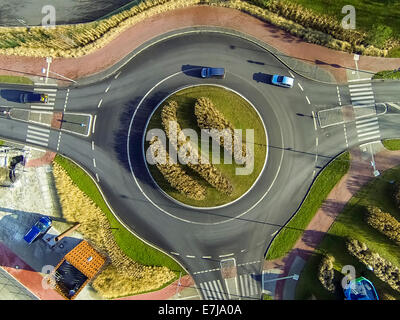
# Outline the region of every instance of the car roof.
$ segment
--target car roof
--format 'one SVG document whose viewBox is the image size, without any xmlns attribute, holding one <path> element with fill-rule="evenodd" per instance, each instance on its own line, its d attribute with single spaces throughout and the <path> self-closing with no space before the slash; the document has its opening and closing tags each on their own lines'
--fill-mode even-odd
<svg viewBox="0 0 400 320">
<path fill-rule="evenodd" d="M 284 76 L 282 82 L 286 84 L 293 84 L 294 80 L 294 79 L 290 77 Z"/>
</svg>

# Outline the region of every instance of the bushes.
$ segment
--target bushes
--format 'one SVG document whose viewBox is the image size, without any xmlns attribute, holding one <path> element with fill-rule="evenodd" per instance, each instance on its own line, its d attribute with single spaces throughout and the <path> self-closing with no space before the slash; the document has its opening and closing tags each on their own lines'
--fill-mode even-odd
<svg viewBox="0 0 400 320">
<path fill-rule="evenodd" d="M 381 280 L 385 282 L 396 291 L 400 292 L 400 269 L 393 265 L 388 261 L 379 256 L 379 254 L 375 252 L 371 252 L 368 248 L 365 243 L 360 242 L 355 239 L 349 239 L 346 244 L 348 252 L 359 260 L 367 266 L 371 266 L 376 276 Z"/>
<path fill-rule="evenodd" d="M 378 25 L 372 38 L 368 39 L 364 32 L 342 28 L 339 23 L 327 15 L 321 16 L 296 4 L 285 1 L 271 0 L 266 1 L 258 0 L 250 0 L 246 2 L 238 0 L 223 1 L 219 0 L 147 0 L 138 5 L 103 20 L 82 24 L 57 26 L 53 29 L 44 29 L 40 27 L 31 27 L 29 33 L 26 27 L 0 28 L 0 54 L 41 57 L 51 56 L 56 57 L 79 57 L 90 53 L 104 46 L 122 32 L 133 25 L 157 14 L 180 8 L 202 4 L 232 8 L 248 13 L 262 20 L 277 26 L 282 29 L 309 42 L 326 46 L 333 49 L 369 55 L 386 56 L 389 49 L 400 46 L 399 41 L 390 38 L 391 33 L 389 29 Z M 372 46 L 381 46 L 384 41 L 384 50 Z"/>
<path fill-rule="evenodd" d="M 198 153 L 197 146 L 193 146 L 191 142 L 187 140 L 178 123 L 176 114 L 178 105 L 175 101 L 171 101 L 163 107 L 161 115 L 162 123 L 169 140 L 171 144 L 175 147 L 182 162 L 184 162 L 188 167 L 196 172 L 211 185 L 221 192 L 230 195 L 233 191 L 233 187 L 229 180 L 225 177 L 211 164 Z"/>
<path fill-rule="evenodd" d="M 93 281 L 92 285 L 101 295 L 107 298 L 114 298 L 126 295 L 135 294 L 145 291 L 155 290 L 166 284 L 175 278 L 175 273 L 170 270 L 166 267 L 145 266 L 129 258 L 118 246 L 115 241 L 108 221 L 105 215 L 97 205 L 76 186 L 66 172 L 56 161 L 53 165 L 54 178 L 62 209 L 62 214 L 65 219 L 71 222 L 80 222 L 79 232 L 99 251 L 108 257 L 108 261 L 107 265 Z"/>
<path fill-rule="evenodd" d="M 153 137 L 153 138 L 150 142 L 150 151 L 153 161 L 156 165 L 158 169 L 171 186 L 188 197 L 197 200 L 201 200 L 205 199 L 206 189 L 194 180 L 184 171 L 180 165 L 176 163 L 172 163 L 168 153 L 166 151 L 161 141 L 157 137 Z M 158 159 L 162 159 L 165 161 L 156 161 L 157 157 Z"/>
<path fill-rule="evenodd" d="M 238 164 L 246 164 L 246 162 L 250 161 L 251 154 L 244 142 L 243 144 L 240 138 L 235 132 L 232 124 L 224 118 L 223 114 L 216 109 L 210 99 L 205 97 L 200 97 L 195 104 L 195 113 L 198 125 L 202 129 L 209 130 L 212 139 L 225 148 L 234 158 Z"/>
<path fill-rule="evenodd" d="M 368 207 L 367 222 L 368 224 L 382 233 L 392 240 L 400 244 L 400 224 L 393 216 L 388 213 L 382 212 L 380 208 L 371 206 Z"/>
<path fill-rule="evenodd" d="M 323 258 L 320 264 L 319 269 L 318 278 L 325 289 L 331 292 L 335 292 L 335 286 L 333 282 L 334 280 L 334 271 L 333 267 L 334 257 L 329 255 Z"/>
</svg>

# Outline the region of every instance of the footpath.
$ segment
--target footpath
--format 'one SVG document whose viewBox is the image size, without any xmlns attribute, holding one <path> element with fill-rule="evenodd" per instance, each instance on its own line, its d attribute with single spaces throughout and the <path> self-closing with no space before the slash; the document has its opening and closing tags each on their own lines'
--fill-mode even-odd
<svg viewBox="0 0 400 320">
<path fill-rule="evenodd" d="M 54 58 L 51 67 L 52 71 L 76 80 L 96 74 L 116 64 L 135 49 L 154 38 L 168 32 L 190 27 L 209 26 L 226 28 L 237 31 L 258 39 L 280 52 L 281 58 L 294 59 L 330 72 L 337 83 L 347 83 L 347 72 L 355 70 L 354 55 L 308 43 L 245 13 L 232 9 L 204 6 L 199 6 L 180 9 L 154 16 L 129 28 L 108 44 L 95 52 L 79 58 Z M 282 259 L 265 262 L 264 270 L 277 270 L 283 276 L 288 275 L 297 264 L 298 257 L 304 260 L 311 254 L 340 211 L 351 197 L 365 183 L 374 177 L 368 161 L 362 160 L 358 150 L 351 150 L 351 165 L 349 171 L 332 191 L 291 252 Z M 0 250 L 2 259 L 0 265 L 40 299 L 60 299 L 55 292 L 44 292 L 41 288 L 41 275 L 32 271 L 23 261 L 3 246 Z M 47 66 L 45 58 L 20 57 L 16 56 L 0 56 L 0 73 L 11 75 L 23 75 L 31 77 L 42 77 L 41 69 Z M 124 300 L 135 299 L 158 300 L 179 298 L 186 291 L 193 290 L 193 279 L 188 275 L 159 291 L 123 298 Z M 383 70 L 397 69 L 400 65 L 400 59 L 391 59 L 376 57 L 361 56 L 358 62 L 358 68 L 368 74 Z M 378 169 L 383 171 L 400 163 L 400 152 L 390 152 L 385 150 L 376 154 L 375 158 Z M 294 280 L 277 281 L 273 294 L 275 299 L 289 298 L 293 297 Z M 48 153 L 41 158 L 31 161 L 27 166 L 38 166 L 50 163 L 54 156 L 54 153 Z M 333 207 L 324 205 L 328 202 L 337 204 Z M 312 231 L 320 236 L 309 236 L 305 239 Z M 16 269 L 15 265 L 25 267 Z M 60 84 L 64 83 L 60 77 Z"/>
</svg>

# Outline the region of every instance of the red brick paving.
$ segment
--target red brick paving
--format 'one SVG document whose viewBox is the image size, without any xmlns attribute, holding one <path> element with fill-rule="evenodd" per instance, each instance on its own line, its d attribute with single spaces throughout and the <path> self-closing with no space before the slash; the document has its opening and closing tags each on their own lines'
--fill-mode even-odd
<svg viewBox="0 0 400 320">
<path fill-rule="evenodd" d="M 273 26 L 239 11 L 231 9 L 202 6 L 181 9 L 157 15 L 133 26 L 120 35 L 106 46 L 91 54 L 75 59 L 58 58 L 54 59 L 51 67 L 53 71 L 74 79 L 94 74 L 107 68 L 119 61 L 138 46 L 156 36 L 173 30 L 192 26 L 209 25 L 230 28 L 253 36 L 271 45 L 283 53 L 318 65 L 330 71 L 335 77 L 338 82 L 346 82 L 346 68 L 354 68 L 353 55 L 346 53 L 307 43 Z M 326 232 L 341 208 L 361 186 L 363 181 L 367 181 L 372 178 L 370 167 L 356 160 L 352 160 L 352 165 L 349 172 L 331 192 L 327 200 L 336 201 L 336 209 L 329 208 L 329 213 L 324 206 L 319 210 L 307 229 Z M 37 58 L 10 56 L 0 56 L 0 69 L 2 74 L 19 74 L 42 76 L 41 71 L 42 67 L 46 67 L 45 58 Z M 389 59 L 374 57 L 361 56 L 358 63 L 360 70 L 376 71 L 397 68 L 400 64 L 400 59 Z M 278 266 L 289 266 L 294 254 L 307 253 L 306 257 L 314 249 L 318 239 L 314 237 L 314 242 L 309 240 L 305 242 L 303 238 L 297 243 L 289 256 L 279 261 L 266 262 Z M 400 153 L 380 152 L 375 159 L 379 169 L 383 170 L 400 162 Z M 176 292 L 176 283 L 159 291 L 133 297 L 139 299 L 164 299 Z M 27 283 L 28 279 L 39 279 L 40 275 L 28 269 L 24 270 L 4 266 L 4 268 L 20 279 L 21 283 Z M 50 161 L 55 154 L 49 152 L 42 158 L 29 161 L 26 166 L 34 166 Z M 10 252 L 3 249 L 1 257 L 15 260 L 20 264 L 29 267 L 21 260 Z M 37 285 L 34 289 L 40 291 L 40 297 L 45 299 L 60 297 L 56 292 L 54 296 L 43 293 Z M 277 288 L 276 298 L 282 296 L 281 289 Z M 279 281 L 277 285 L 283 286 L 284 281 Z"/>
<path fill-rule="evenodd" d="M 350 167 L 348 172 L 331 191 L 319 210 L 304 231 L 303 235 L 296 243 L 292 249 L 285 257 L 268 262 L 264 269 L 272 265 L 284 271 L 282 276 L 287 276 L 291 266 L 296 256 L 299 256 L 305 260 L 309 258 L 324 236 L 338 215 L 343 209 L 347 202 L 369 181 L 374 178 L 372 168 L 369 161 L 361 159 L 361 150 L 354 149 L 350 151 L 351 157 Z M 389 151 L 385 149 L 374 156 L 377 169 L 381 172 L 393 167 L 400 165 L 400 151 Z M 282 300 L 285 280 L 281 280 L 277 282 L 275 292 L 275 299 Z"/>
<path fill-rule="evenodd" d="M 273 46 L 285 54 L 313 63 L 317 62 L 319 66 L 332 72 L 338 82 L 347 82 L 345 68 L 355 68 L 353 55 L 312 44 L 307 43 L 271 25 L 240 11 L 226 8 L 203 6 L 195 6 L 159 14 L 150 18 L 131 27 L 117 37 L 110 43 L 102 48 L 88 55 L 78 58 L 54 58 L 51 67 L 52 71 L 62 74 L 70 78 L 75 79 L 93 74 L 110 67 L 140 45 L 158 35 L 174 30 L 192 26 L 210 25 L 233 29 L 255 37 Z M 16 74 L 20 72 L 40 76 L 42 67 L 46 67 L 45 58 L 39 58 L 8 56 L 0 56 L 0 69 L 3 74 Z M 358 63 L 360 70 L 377 71 L 385 69 L 393 69 L 400 67 L 400 58 L 392 59 L 376 57 L 361 56 Z"/>
<path fill-rule="evenodd" d="M 47 289 L 43 288 L 42 284 L 43 278 L 41 274 L 37 272 L 20 258 L 15 254 L 6 246 L 0 241 L 0 266 L 41 300 L 64 300 L 55 290 L 51 289 Z"/>
</svg>

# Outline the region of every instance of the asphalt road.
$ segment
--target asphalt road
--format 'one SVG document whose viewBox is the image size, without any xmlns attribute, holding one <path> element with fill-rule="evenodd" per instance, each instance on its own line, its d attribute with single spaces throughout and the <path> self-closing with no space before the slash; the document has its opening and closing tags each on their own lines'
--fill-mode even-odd
<svg viewBox="0 0 400 320">
<path fill-rule="evenodd" d="M 204 298 L 226 298 L 259 299 L 261 292 L 260 278 L 256 276 L 261 273 L 265 253 L 273 237 L 296 211 L 319 171 L 336 156 L 347 149 L 360 144 L 356 122 L 349 123 L 345 132 L 342 124 L 321 128 L 316 117 L 319 111 L 352 103 L 352 94 L 347 85 L 339 86 L 323 84 L 295 75 L 295 85 L 291 90 L 270 85 L 267 79 L 274 73 L 290 75 L 290 71 L 273 56 L 254 44 L 233 36 L 205 32 L 177 36 L 156 44 L 143 51 L 109 78 L 89 85 L 69 88 L 69 91 L 58 88 L 55 100 L 55 111 L 90 113 L 94 118 L 94 125 L 88 138 L 50 129 L 47 148 L 67 156 L 79 163 L 97 180 L 107 200 L 119 218 L 134 232 L 176 258 L 191 273 Z M 221 84 L 239 92 L 252 102 L 262 117 L 266 126 L 269 141 L 267 164 L 260 178 L 252 190 L 233 205 L 215 209 L 192 209 L 181 206 L 162 195 L 152 181 L 144 163 L 142 144 L 145 124 L 154 107 L 168 94 L 188 84 Z M 398 110 L 391 107 L 378 118 L 381 138 L 400 136 Z M 0 136 L 22 142 L 26 140 L 28 124 L 0 117 Z M 400 101 L 398 82 L 372 83 L 376 102 L 389 102 Z M 219 270 L 221 260 L 235 258 L 238 274 L 238 292 L 229 292 Z M 226 67 L 226 79 L 202 79 L 193 72 L 200 66 Z M 9 102 L 0 99 L 0 107 Z"/>
<path fill-rule="evenodd" d="M 12 1 L 0 0 L 0 26 L 19 26 L 24 25 L 16 19 L 23 19 L 28 26 L 36 26 L 42 24 L 42 20 L 47 14 L 47 10 L 42 14 L 42 8 L 49 5 L 53 6 L 56 11 L 56 25 L 67 24 L 72 24 L 88 22 L 98 19 L 115 10 L 132 1 L 130 0 L 71 0 L 67 1 L 59 0 L 22 0 Z"/>
</svg>

